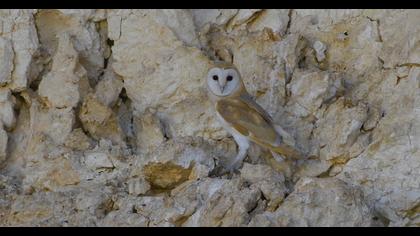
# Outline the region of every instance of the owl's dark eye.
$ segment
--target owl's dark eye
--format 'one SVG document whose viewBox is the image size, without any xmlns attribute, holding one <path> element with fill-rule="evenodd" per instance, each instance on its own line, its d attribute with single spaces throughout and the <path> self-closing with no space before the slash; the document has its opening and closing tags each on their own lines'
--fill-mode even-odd
<svg viewBox="0 0 420 236">
<path fill-rule="evenodd" d="M 232 81 L 233 79 L 234 78 L 230 75 L 226 77 L 227 81 Z"/>
<path fill-rule="evenodd" d="M 215 79 L 217 81 L 219 79 L 217 75 L 215 75 L 212 77 L 214 81 Z"/>
</svg>

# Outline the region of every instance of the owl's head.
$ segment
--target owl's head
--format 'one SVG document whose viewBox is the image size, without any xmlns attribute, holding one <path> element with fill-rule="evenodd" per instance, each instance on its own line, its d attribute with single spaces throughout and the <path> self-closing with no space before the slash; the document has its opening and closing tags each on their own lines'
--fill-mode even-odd
<svg viewBox="0 0 420 236">
<path fill-rule="evenodd" d="M 223 97 L 231 95 L 243 88 L 243 83 L 240 75 L 236 67 L 230 64 L 219 64 L 210 68 L 207 74 L 207 86 L 210 92 L 217 96 Z"/>
</svg>

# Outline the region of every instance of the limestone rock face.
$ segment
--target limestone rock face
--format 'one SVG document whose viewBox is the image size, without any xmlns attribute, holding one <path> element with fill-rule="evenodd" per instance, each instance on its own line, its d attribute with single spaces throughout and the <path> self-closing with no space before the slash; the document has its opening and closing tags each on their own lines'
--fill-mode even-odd
<svg viewBox="0 0 420 236">
<path fill-rule="evenodd" d="M 269 166 L 265 165 L 251 165 L 247 163 L 243 166 L 241 173 L 241 178 L 256 186 L 260 189 L 262 194 L 267 200 L 267 210 L 271 211 L 275 210 L 278 206 L 284 199 L 285 195 L 288 191 L 288 190 L 284 183 L 285 179 L 283 175 L 277 172 Z"/>
<path fill-rule="evenodd" d="M 112 109 L 99 102 L 95 95 L 91 94 L 87 96 L 81 107 L 79 117 L 83 125 L 83 128 L 88 131 L 91 136 L 96 139 L 104 138 L 106 137 L 113 141 L 118 143 L 122 142 L 123 134 L 118 122 L 116 114 L 112 110 Z"/>
<path fill-rule="evenodd" d="M 0 112 L 1 110 L 0 116 L 0 120 L 5 129 L 13 129 L 16 123 L 16 118 L 14 110 L 14 105 L 15 101 L 14 97 L 9 89 L 5 89 L 4 88 L 0 89 Z"/>
<path fill-rule="evenodd" d="M 354 157 L 360 154 L 361 151 L 353 149 L 361 149 L 366 148 L 368 140 L 364 141 L 363 136 L 361 132 L 362 126 L 367 119 L 367 113 L 368 109 L 366 105 L 362 103 L 355 106 L 350 104 L 346 105 L 344 99 L 339 98 L 333 105 L 330 105 L 324 114 L 324 119 L 317 123 L 317 127 L 313 133 L 319 138 L 321 147 L 320 154 L 320 158 L 326 160 L 333 162 L 344 162 L 350 158 Z M 358 146 L 358 141 L 363 143 Z"/>
<path fill-rule="evenodd" d="M 61 9 L 38 9 L 8 10 L 0 10 L 0 226 L 420 226 L 420 152 L 420 43 L 420 10 L 250 9 Z M 223 175 L 218 171 L 236 156 L 237 146 L 231 136 L 218 122 L 207 94 L 205 76 L 215 59 L 233 63 L 242 75 L 247 90 L 270 115 L 285 141 L 297 147 L 306 157 L 301 160 L 281 160 L 253 143 L 244 162 L 237 172 Z"/>
<path fill-rule="evenodd" d="M 11 74 L 13 70 L 13 63 L 14 55 L 12 45 L 9 39 L 0 38 L 0 56 L 2 59 L 2 61 L 0 69 L 0 84 L 3 85 L 11 82 Z"/>
<path fill-rule="evenodd" d="M 8 135 L 7 134 L 5 130 L 1 129 L 0 132 L 0 163 L 1 163 L 6 160 L 7 152 Z"/>
<path fill-rule="evenodd" d="M 406 102 L 390 109 L 388 113 L 382 118 L 372 133 L 372 140 L 370 145 L 361 153 L 359 158 L 352 159 L 344 167 L 339 178 L 361 186 L 370 201 L 386 218 L 391 219 L 391 224 L 395 226 L 409 226 L 418 225 L 418 219 L 419 213 L 417 205 L 419 201 L 418 184 L 418 172 L 415 171 L 418 166 L 419 152 L 419 125 L 417 121 L 419 110 L 419 94 L 417 85 L 419 80 L 419 68 L 412 67 L 405 81 L 400 86 L 397 90 L 404 91 L 402 99 Z M 404 112 L 404 116 L 400 116 L 400 112 Z"/>
<path fill-rule="evenodd" d="M 2 58 L 2 75 L 6 76 L 0 79 L 0 81 L 8 81 L 8 87 L 13 91 L 23 91 L 29 86 L 29 82 L 37 77 L 38 71 L 35 61 L 39 53 L 39 41 L 34 19 L 35 10 L 29 9 L 13 10 L 4 9 L 0 11 L 0 24 L 1 26 L 0 35 L 2 39 Z M 8 71 L 12 68 L 11 73 L 11 77 L 8 77 Z M 12 60 L 13 64 L 11 65 L 7 63 Z M 11 48 L 12 53 L 9 52 Z"/>
<path fill-rule="evenodd" d="M 104 58 L 108 58 L 110 53 L 106 42 L 107 38 L 103 36 L 106 29 L 104 10 L 60 10 L 51 9 L 47 10 L 39 10 L 35 15 L 35 23 L 38 30 L 40 46 L 41 48 L 42 61 L 48 61 L 49 57 L 53 56 L 58 47 L 59 36 L 62 34 L 70 34 L 74 40 L 74 48 L 78 53 L 80 61 L 87 73 L 87 75 L 92 82 L 97 81 L 104 68 Z"/>
<path fill-rule="evenodd" d="M 271 213 L 264 213 L 249 224 L 254 225 L 260 221 L 264 221 L 260 218 L 263 218 L 273 226 L 293 226 L 298 227 L 313 226 L 317 226 L 321 225 L 325 227 L 332 226 L 350 227 L 353 226 L 361 227 L 372 226 L 378 226 L 382 223 L 372 215 L 372 211 L 364 201 L 363 194 L 359 189 L 355 189 L 344 182 L 336 179 L 326 178 L 319 179 L 307 178 L 303 178 L 296 183 L 294 191 L 288 196 L 275 212 Z"/>
<path fill-rule="evenodd" d="M 51 70 L 40 82 L 38 91 L 40 96 L 45 99 L 49 107 L 61 108 L 72 107 L 76 107 L 83 94 L 82 90 L 88 88 L 83 88 L 84 86 L 88 87 L 87 78 L 81 78 L 86 76 L 86 72 L 83 67 L 80 66 L 77 53 L 74 49 L 69 34 L 63 34 L 59 36 L 58 48 L 54 57 Z"/>
</svg>

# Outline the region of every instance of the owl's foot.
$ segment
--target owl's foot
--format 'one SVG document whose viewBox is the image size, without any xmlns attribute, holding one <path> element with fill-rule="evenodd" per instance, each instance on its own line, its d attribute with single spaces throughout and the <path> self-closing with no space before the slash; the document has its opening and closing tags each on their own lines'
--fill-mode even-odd
<svg viewBox="0 0 420 236">
<path fill-rule="evenodd" d="M 220 177 L 226 175 L 230 178 L 235 174 L 238 174 L 239 172 L 238 168 L 239 170 L 240 164 L 239 166 L 235 165 L 231 165 L 227 167 L 221 165 L 216 167 L 209 173 L 209 177 Z"/>
<path fill-rule="evenodd" d="M 209 177 L 219 177 L 225 174 L 226 172 L 225 168 L 222 166 L 216 166 L 214 169 L 209 172 Z"/>
<path fill-rule="evenodd" d="M 239 168 L 240 168 L 242 164 L 241 162 L 236 162 L 238 163 L 233 163 L 226 168 L 227 171 L 232 174 L 234 173 L 238 173 L 239 172 Z"/>
</svg>

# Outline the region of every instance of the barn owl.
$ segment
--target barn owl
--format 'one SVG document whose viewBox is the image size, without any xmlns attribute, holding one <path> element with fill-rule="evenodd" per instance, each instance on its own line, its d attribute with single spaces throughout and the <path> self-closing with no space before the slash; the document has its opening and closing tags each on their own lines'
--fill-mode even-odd
<svg viewBox="0 0 420 236">
<path fill-rule="evenodd" d="M 246 155 L 251 142 L 269 149 L 273 155 L 279 154 L 283 157 L 297 159 L 301 158 L 301 153 L 291 146 L 283 142 L 282 137 L 269 114 L 258 104 L 252 98 L 247 91 L 240 75 L 238 71 L 234 65 L 226 63 L 218 63 L 207 71 L 207 88 L 218 119 L 222 125 L 233 137 L 238 146 L 238 152 L 236 156 L 228 166 L 227 171 L 232 172 L 240 167 Z"/>
</svg>

